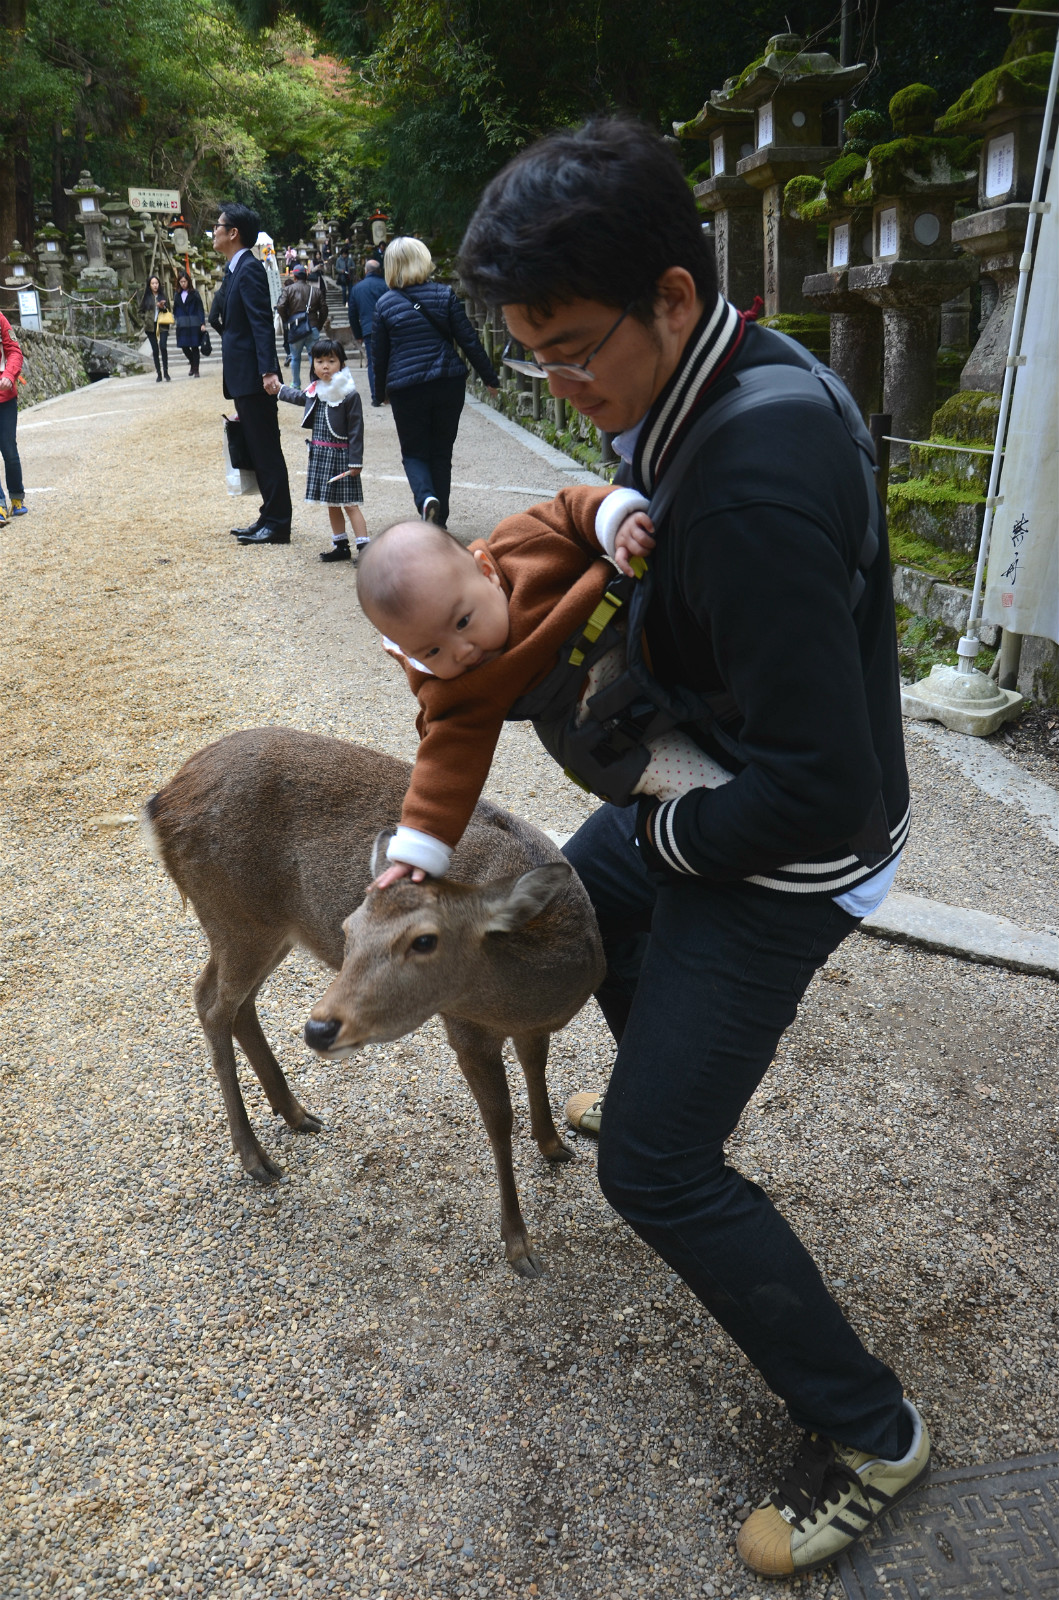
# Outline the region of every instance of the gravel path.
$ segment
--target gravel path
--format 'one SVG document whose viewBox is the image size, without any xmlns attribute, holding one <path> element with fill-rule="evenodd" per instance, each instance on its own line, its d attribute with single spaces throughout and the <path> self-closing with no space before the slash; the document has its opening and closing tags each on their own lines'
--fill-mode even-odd
<svg viewBox="0 0 1059 1600">
<path fill-rule="evenodd" d="M 497 1594 L 672 1600 L 773 1594 L 735 1564 L 734 1528 L 794 1441 L 773 1397 L 677 1282 L 610 1214 L 596 1187 L 590 1142 L 559 1172 L 539 1160 L 517 1095 L 516 1165 L 524 1209 L 548 1269 L 542 1282 L 523 1284 L 503 1266 L 489 1147 L 436 1024 L 342 1066 L 319 1062 L 299 1039 L 321 972 L 293 957 L 267 987 L 260 1014 L 299 1095 L 328 1125 L 319 1139 L 296 1139 L 272 1123 L 255 1080 L 243 1078 L 252 1119 L 289 1178 L 264 1192 L 236 1171 L 190 993 L 205 941 L 131 831 L 109 837 L 85 825 L 94 814 L 134 809 L 194 748 L 234 728 L 278 721 L 413 753 L 412 701 L 355 608 L 353 572 L 315 561 L 326 540 L 323 512 L 299 509 L 291 549 L 238 549 L 225 531 L 246 505 L 221 493 L 217 362 L 199 382 L 109 381 L 24 416 L 20 440 L 32 515 L 4 529 L 3 974 L 0 1063 L 9 1112 L 0 1134 L 5 1248 L 0 1263 L 0 1594 L 13 1597 L 147 1595 L 412 1597 Z M 930 1420 L 942 1465 L 1049 1449 L 1059 1430 L 1054 1274 L 1058 985 L 856 938 L 823 971 L 731 1147 L 734 1159 L 773 1190 L 873 1347 L 897 1365 Z M 951 770 L 936 750 L 913 745 L 919 823 L 901 885 L 962 903 L 991 862 L 1006 914 L 1032 921 L 1054 896 L 1055 852 L 996 803 L 975 799 L 957 814 Z M 466 415 L 455 468 L 456 527 L 470 537 L 568 479 L 478 415 Z M 522 729 L 506 731 L 489 792 L 543 826 L 569 831 L 588 808 Z M 367 410 L 366 515 L 375 530 L 409 509 L 388 412 Z M 552 1046 L 552 1102 L 606 1077 L 608 1037 L 591 1006 Z M 814 1600 L 837 1599 L 842 1586 L 827 1573 L 791 1587 Z M 301 465 L 296 411 L 283 409 L 288 461 Z"/>
</svg>

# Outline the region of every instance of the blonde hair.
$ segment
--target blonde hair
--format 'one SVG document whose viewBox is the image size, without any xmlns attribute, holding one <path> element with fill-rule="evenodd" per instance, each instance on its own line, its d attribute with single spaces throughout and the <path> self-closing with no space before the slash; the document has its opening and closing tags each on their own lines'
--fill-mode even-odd
<svg viewBox="0 0 1059 1600">
<path fill-rule="evenodd" d="M 424 283 L 433 271 L 434 264 L 430 252 L 420 240 L 412 237 L 396 237 L 387 245 L 384 258 L 384 273 L 387 287 L 399 289 Z"/>
</svg>

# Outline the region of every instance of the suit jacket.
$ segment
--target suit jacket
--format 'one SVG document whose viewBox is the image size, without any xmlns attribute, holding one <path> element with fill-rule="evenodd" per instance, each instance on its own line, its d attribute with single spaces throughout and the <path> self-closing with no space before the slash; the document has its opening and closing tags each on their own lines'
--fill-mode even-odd
<svg viewBox="0 0 1059 1600">
<path fill-rule="evenodd" d="M 262 376 L 278 372 L 273 313 L 265 268 L 249 251 L 240 259 L 234 272 L 227 271 L 211 307 L 209 321 L 221 335 L 223 389 L 226 398 L 262 393 Z"/>
</svg>

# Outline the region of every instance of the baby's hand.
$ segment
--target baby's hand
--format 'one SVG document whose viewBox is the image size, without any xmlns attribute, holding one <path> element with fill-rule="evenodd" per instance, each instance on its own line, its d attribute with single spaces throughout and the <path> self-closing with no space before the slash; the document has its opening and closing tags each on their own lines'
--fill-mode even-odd
<svg viewBox="0 0 1059 1600">
<path fill-rule="evenodd" d="M 630 562 L 632 557 L 645 557 L 655 546 L 653 523 L 644 511 L 635 511 L 626 517 L 619 526 L 615 539 L 614 559 L 620 570 L 627 576 L 635 576 Z"/>
<path fill-rule="evenodd" d="M 423 882 L 427 876 L 424 870 L 401 862 L 394 862 L 369 885 L 369 893 L 381 890 L 407 877 L 411 878 L 412 882 L 417 883 Z"/>
</svg>

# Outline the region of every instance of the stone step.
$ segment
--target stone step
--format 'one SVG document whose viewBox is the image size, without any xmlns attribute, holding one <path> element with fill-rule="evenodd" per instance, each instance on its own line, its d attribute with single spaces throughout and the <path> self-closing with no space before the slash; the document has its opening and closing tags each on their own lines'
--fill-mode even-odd
<svg viewBox="0 0 1059 1600">
<path fill-rule="evenodd" d="M 910 451 L 911 479 L 926 479 L 982 495 L 986 495 L 991 465 L 991 453 L 979 453 L 978 448 L 965 450 L 928 444 L 913 446 Z"/>
<path fill-rule="evenodd" d="M 961 635 L 967 622 L 972 596 L 971 590 L 945 583 L 933 575 L 915 568 L 896 564 L 893 575 L 893 589 L 895 601 L 909 609 L 914 615 L 941 622 Z M 983 622 L 980 627 L 981 642 L 989 649 L 996 649 L 999 643 L 1000 629 L 996 625 Z"/>
<path fill-rule="evenodd" d="M 925 541 L 941 549 L 964 552 L 971 556 L 977 553 L 985 510 L 984 496 L 980 497 L 972 490 L 935 483 L 919 477 L 900 483 L 891 483 L 887 503 L 887 518 L 891 533 Z"/>
</svg>

